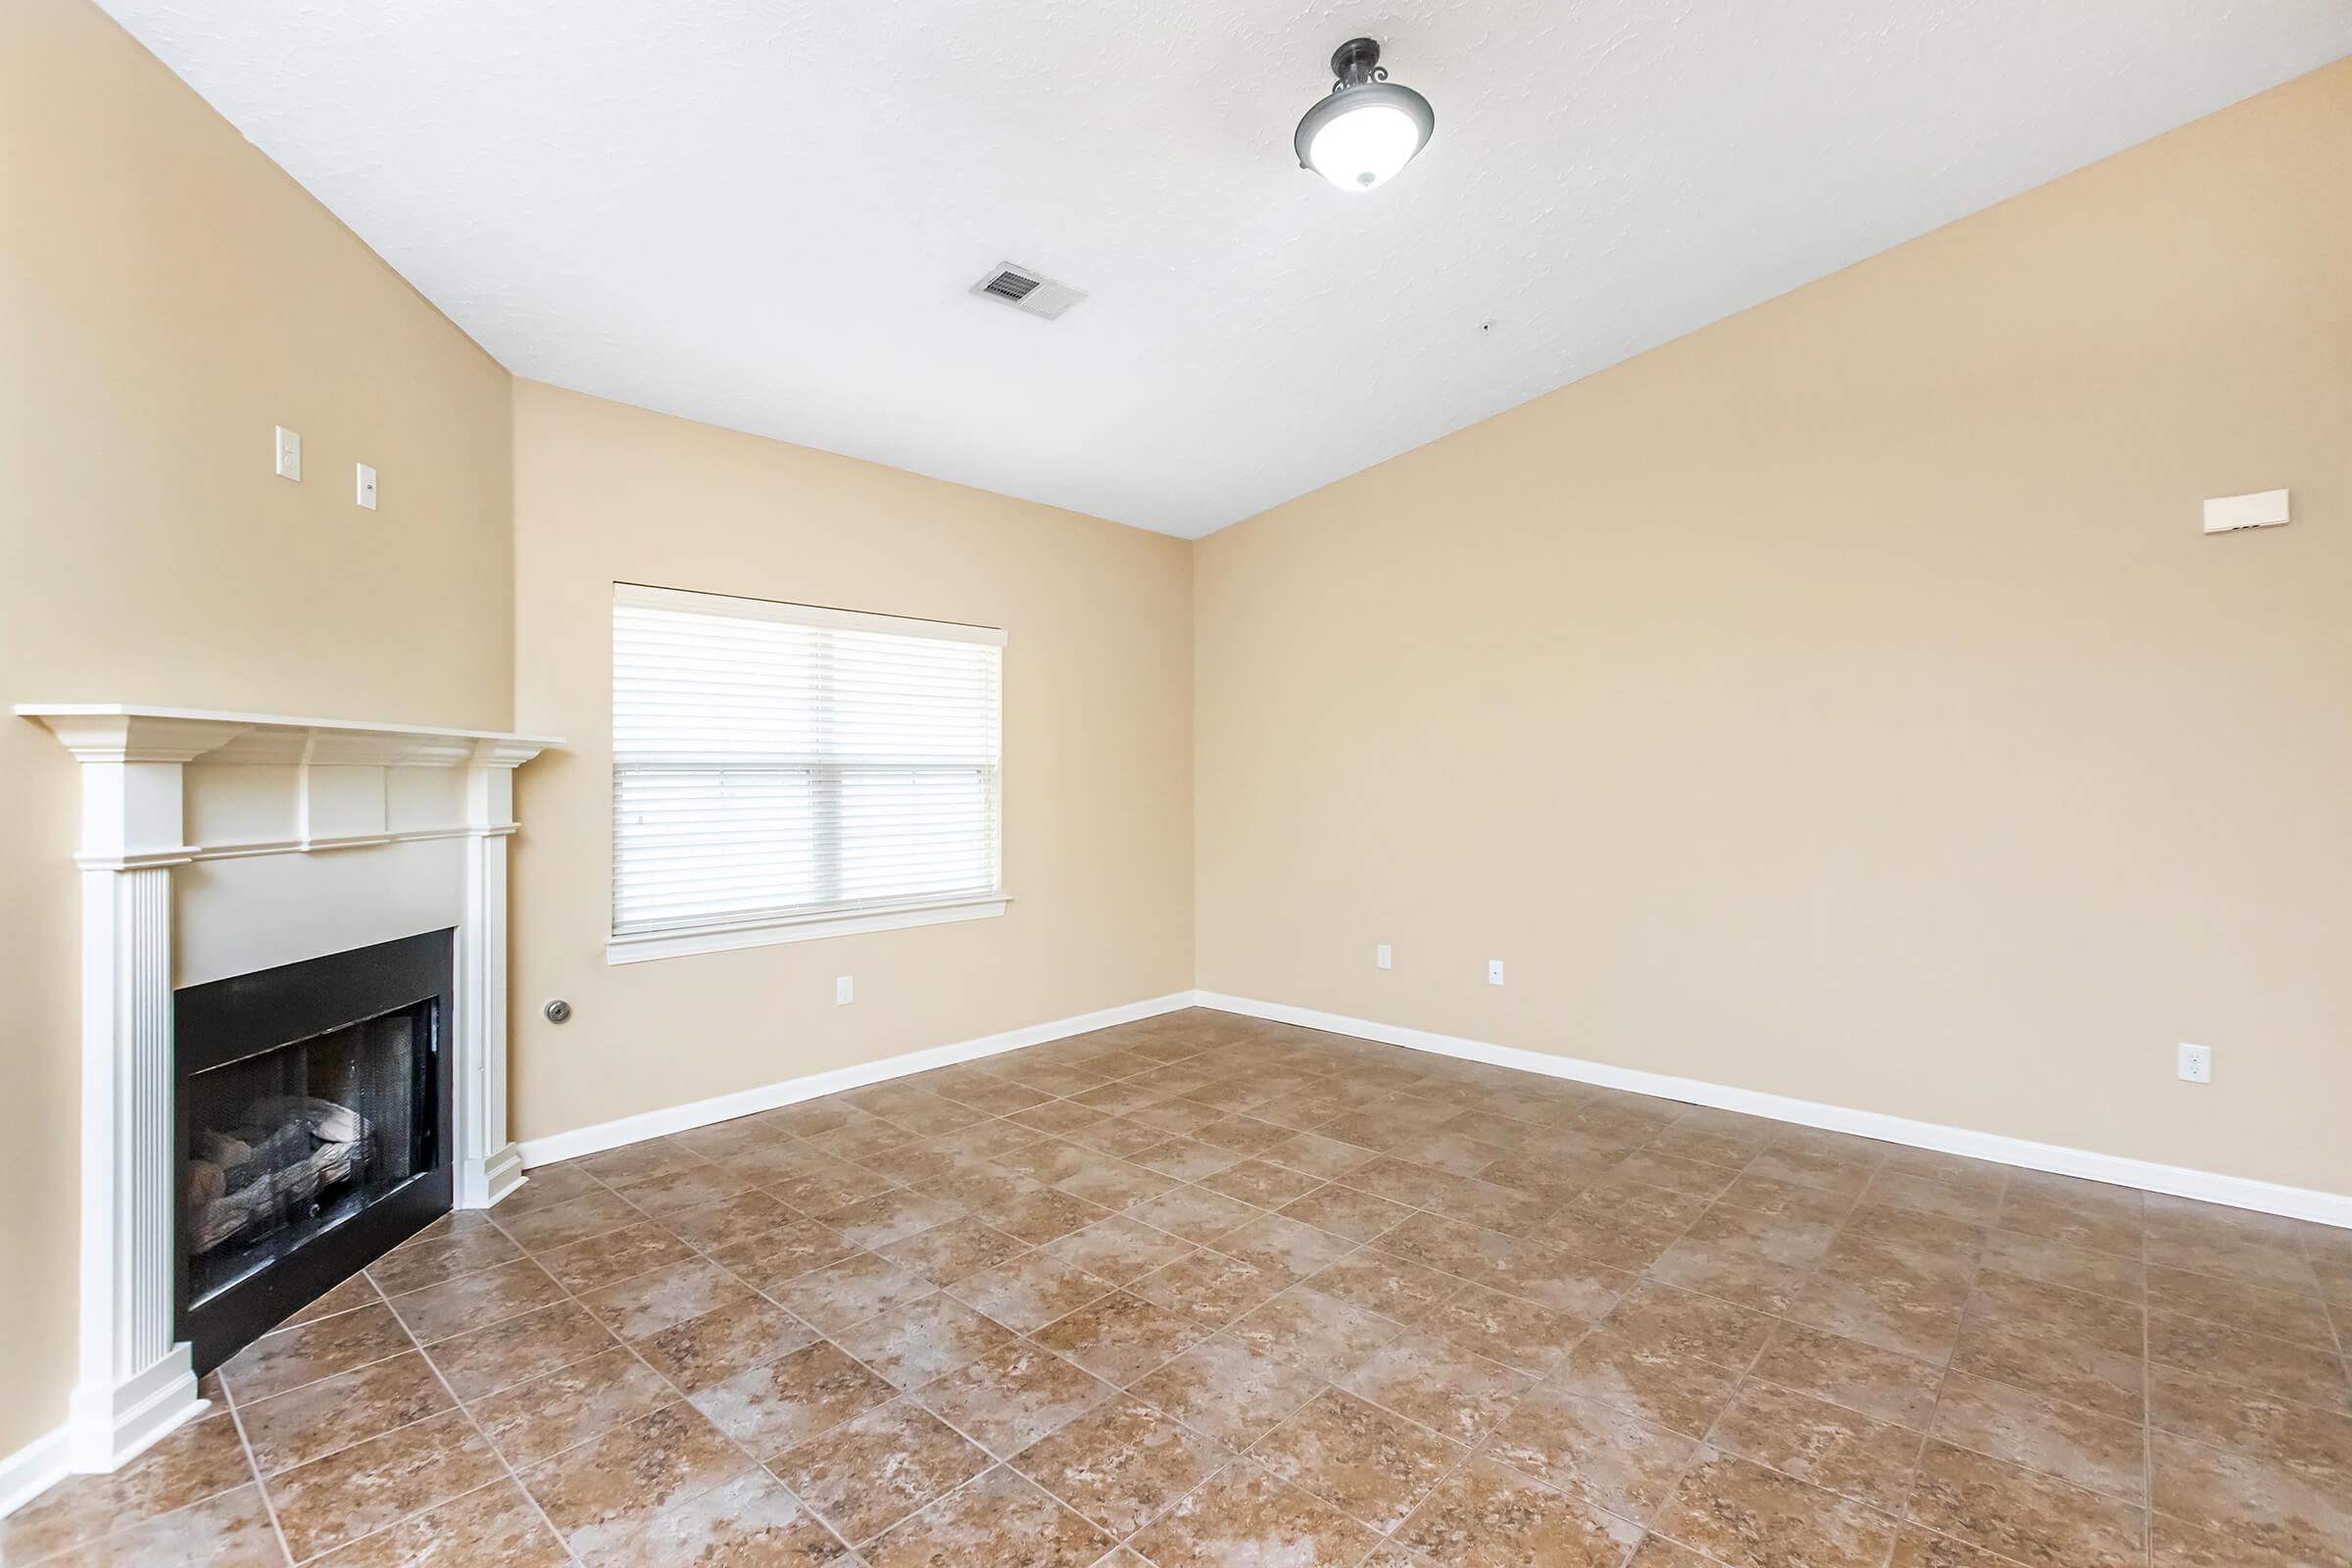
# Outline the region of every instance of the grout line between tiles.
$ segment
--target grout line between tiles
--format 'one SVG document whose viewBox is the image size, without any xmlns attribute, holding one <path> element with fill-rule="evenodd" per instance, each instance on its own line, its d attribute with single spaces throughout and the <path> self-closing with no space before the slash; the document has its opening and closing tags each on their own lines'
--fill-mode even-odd
<svg viewBox="0 0 2352 1568">
<path fill-rule="evenodd" d="M 289 1564 L 294 1563 L 291 1547 L 278 1518 L 274 1500 L 259 1468 L 258 1461 L 227 1380 L 220 1378 L 222 1399 L 228 1419 L 234 1423 L 238 1438 L 257 1494 L 261 1497 L 273 1537 L 277 1542 L 284 1560 Z"/>
</svg>

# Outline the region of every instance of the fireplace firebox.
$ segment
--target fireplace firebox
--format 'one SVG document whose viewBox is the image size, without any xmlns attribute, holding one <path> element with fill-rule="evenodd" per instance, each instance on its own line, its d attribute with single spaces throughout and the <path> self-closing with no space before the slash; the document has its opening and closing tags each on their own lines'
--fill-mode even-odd
<svg viewBox="0 0 2352 1568">
<path fill-rule="evenodd" d="M 192 1347 L 195 1371 L 205 1372 L 452 1207 L 449 1056 L 453 931 L 441 930 L 175 991 L 177 1335 Z"/>
</svg>

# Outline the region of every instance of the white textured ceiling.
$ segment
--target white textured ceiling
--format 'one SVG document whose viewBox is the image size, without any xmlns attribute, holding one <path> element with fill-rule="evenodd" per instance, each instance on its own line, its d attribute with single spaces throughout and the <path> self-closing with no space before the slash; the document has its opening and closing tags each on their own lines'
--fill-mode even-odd
<svg viewBox="0 0 2352 1568">
<path fill-rule="evenodd" d="M 1213 530 L 2351 52 L 2352 7 L 2341 0 L 1407 0 L 1368 5 L 1191 0 L 101 0 L 108 10 L 508 367 L 523 376 L 1192 537 Z M 1337 43 L 1359 32 L 1382 39 L 1393 74 L 1433 100 L 1437 136 L 1416 165 L 1378 192 L 1343 194 L 1297 168 L 1289 141 Z M 1054 324 L 967 296 L 969 283 L 1010 258 L 1092 293 Z"/>
</svg>

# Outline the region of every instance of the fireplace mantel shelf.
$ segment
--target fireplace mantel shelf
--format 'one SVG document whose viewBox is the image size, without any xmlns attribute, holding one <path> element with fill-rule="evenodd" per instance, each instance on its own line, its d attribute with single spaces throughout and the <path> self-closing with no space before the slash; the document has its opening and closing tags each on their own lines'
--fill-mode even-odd
<svg viewBox="0 0 2352 1568">
<path fill-rule="evenodd" d="M 43 722 L 82 760 L 147 760 L 209 763 L 301 763 L 389 766 L 516 765 L 563 742 L 555 738 L 467 729 L 121 704 L 19 704 L 15 713 Z"/>
</svg>

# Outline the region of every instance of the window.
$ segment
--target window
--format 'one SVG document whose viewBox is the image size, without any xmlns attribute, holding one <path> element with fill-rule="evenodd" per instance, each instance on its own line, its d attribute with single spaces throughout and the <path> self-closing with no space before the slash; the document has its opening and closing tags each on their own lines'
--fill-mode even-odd
<svg viewBox="0 0 2352 1568">
<path fill-rule="evenodd" d="M 613 845 L 612 962 L 1004 912 L 1000 871 L 1001 630 L 622 584 L 615 586 L 613 609 Z"/>
</svg>

